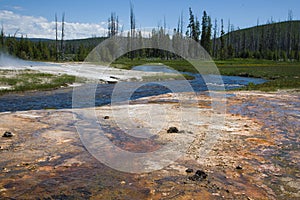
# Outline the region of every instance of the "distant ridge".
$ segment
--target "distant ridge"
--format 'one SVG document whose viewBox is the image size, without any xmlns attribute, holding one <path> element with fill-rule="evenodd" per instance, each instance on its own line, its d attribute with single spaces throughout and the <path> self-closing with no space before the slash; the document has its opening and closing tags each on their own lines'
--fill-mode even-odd
<svg viewBox="0 0 300 200">
<path fill-rule="evenodd" d="M 243 29 L 232 31 L 228 33 L 224 36 L 225 38 L 227 49 L 227 53 L 229 57 L 239 57 L 246 58 L 251 57 L 268 59 L 272 60 L 285 59 L 299 59 L 300 43 L 300 20 L 295 20 L 293 21 L 275 22 Z"/>
</svg>

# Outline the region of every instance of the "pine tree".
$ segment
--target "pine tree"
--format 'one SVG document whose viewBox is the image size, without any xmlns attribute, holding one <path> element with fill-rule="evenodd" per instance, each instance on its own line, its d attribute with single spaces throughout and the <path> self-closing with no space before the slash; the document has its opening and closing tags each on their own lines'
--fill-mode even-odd
<svg viewBox="0 0 300 200">
<path fill-rule="evenodd" d="M 134 43 L 133 45 L 133 40 L 135 36 L 135 32 L 136 26 L 135 17 L 133 9 L 133 5 L 134 4 L 130 3 L 130 29 L 131 27 L 130 34 L 130 52 L 131 50 L 130 56 L 130 57 L 132 61 L 135 56 L 135 52 L 133 50 L 132 52 L 133 47 Z"/>
<path fill-rule="evenodd" d="M 191 38 L 197 42 L 199 42 L 199 37 L 201 32 L 200 31 L 200 24 L 197 18 L 195 20 L 195 17 L 193 13 L 191 8 L 189 8 L 189 15 L 190 13 L 189 23 L 187 27 L 187 34 L 186 32 L 187 37 Z"/>
<path fill-rule="evenodd" d="M 203 12 L 202 23 L 202 27 L 201 42 L 200 42 L 203 48 L 210 54 L 211 52 L 211 27 L 212 29 L 211 18 L 207 15 L 206 11 Z"/>
</svg>

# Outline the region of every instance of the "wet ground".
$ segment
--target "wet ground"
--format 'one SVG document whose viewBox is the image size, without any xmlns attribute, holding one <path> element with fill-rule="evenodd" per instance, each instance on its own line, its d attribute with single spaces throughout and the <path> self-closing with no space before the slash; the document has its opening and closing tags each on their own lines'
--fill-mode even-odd
<svg viewBox="0 0 300 200">
<path fill-rule="evenodd" d="M 213 75 L 205 75 L 205 80 L 198 74 L 188 74 L 195 76 L 195 79 L 189 81 L 183 80 L 152 82 L 121 82 L 117 84 L 118 87 L 123 89 L 125 93 L 130 93 L 130 89 L 134 93 L 129 98 L 132 100 L 144 97 L 153 96 L 173 92 L 203 92 L 208 90 L 214 91 L 218 91 L 226 89 L 232 89 L 241 87 L 247 85 L 251 82 L 255 84 L 260 84 L 266 81 L 265 80 L 256 78 L 251 78 L 232 76 L 222 76 L 222 84 L 217 84 L 220 77 Z M 81 86 L 56 89 L 57 90 L 42 91 L 38 91 L 0 95 L 0 112 L 13 111 L 37 110 L 44 109 L 68 109 L 72 108 L 72 100 L 73 90 L 87 91 L 92 89 L 91 88 L 95 86 L 86 84 Z M 95 106 L 102 106 L 111 103 L 111 96 L 115 89 L 116 84 L 98 84 L 95 92 Z"/>
<path fill-rule="evenodd" d="M 139 152 L 146 150 L 153 151 L 166 142 L 179 135 L 183 137 L 193 135 L 193 140 L 187 149 L 185 155 L 162 169 L 153 172 L 132 174 L 118 171 L 106 166 L 93 157 L 82 144 L 75 126 L 79 118 L 73 116 L 72 110 L 65 109 L 59 110 L 46 110 L 0 113 L 0 134 L 10 130 L 14 135 L 10 138 L 0 137 L 0 199 L 300 199 L 300 193 L 300 145 L 299 141 L 300 107 L 300 94 L 288 92 L 267 93 L 247 92 L 231 92 L 227 97 L 227 113 L 217 113 L 217 117 L 225 117 L 225 126 L 214 126 L 209 119 L 212 115 L 211 98 L 203 93 L 197 96 L 198 101 L 191 101 L 190 108 L 198 108 L 201 114 L 200 118 L 195 117 L 195 113 L 191 112 L 186 124 L 182 124 L 176 117 L 180 109 L 180 105 L 173 93 L 140 99 L 133 102 L 129 105 L 112 108 L 105 106 L 97 108 L 95 112 L 99 123 L 104 127 L 105 135 L 116 145 L 124 149 Z M 115 121 L 116 116 L 112 115 L 112 109 L 117 111 L 128 109 L 134 113 L 133 120 L 147 119 L 147 110 L 152 109 L 156 112 L 164 110 L 169 119 L 158 132 L 157 136 L 151 141 L 135 140 L 122 135 Z M 199 154 L 201 146 L 205 145 L 205 135 L 209 132 L 220 132 L 220 138 L 203 160 Z M 206 178 L 198 180 L 191 178 L 198 169 L 208 174 Z M 174 125 L 185 132 L 169 134 L 167 128 Z M 181 97 L 190 99 L 192 95 L 184 93 Z M 142 123 L 137 129 L 146 127 L 148 123 Z M 186 173 L 187 168 L 193 169 L 192 173 Z"/>
</svg>

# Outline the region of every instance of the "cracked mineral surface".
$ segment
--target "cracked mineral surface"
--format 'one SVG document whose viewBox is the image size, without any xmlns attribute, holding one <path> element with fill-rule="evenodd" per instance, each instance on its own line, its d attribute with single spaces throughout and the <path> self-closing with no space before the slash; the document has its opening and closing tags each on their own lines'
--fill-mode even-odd
<svg viewBox="0 0 300 200">
<path fill-rule="evenodd" d="M 213 114 L 210 95 L 200 94 L 182 111 L 180 103 L 176 98 L 191 99 L 191 94 L 187 93 L 175 94 L 167 94 L 134 100 L 127 105 L 105 106 L 93 108 L 85 108 L 95 113 L 98 122 L 101 126 L 105 136 L 115 145 L 124 150 L 134 152 L 147 152 L 157 150 L 177 136 L 182 140 L 193 137 L 182 156 L 162 169 L 145 173 L 127 173 L 112 169 L 99 161 L 89 153 L 81 141 L 75 126 L 79 119 L 72 109 L 52 110 L 38 110 L 0 113 L 0 133 L 11 132 L 13 137 L 0 137 L 0 199 L 7 199 L 300 199 L 300 144 L 299 140 L 300 126 L 300 93 L 283 91 L 273 93 L 249 92 L 230 92 L 226 102 L 218 102 L 227 106 L 227 112 Z M 201 153 L 206 143 L 208 134 L 218 134 L 218 139 L 203 156 Z M 116 118 L 123 118 L 115 113 L 130 113 L 131 127 L 127 123 L 128 118 L 121 122 Z M 224 125 L 212 124 L 211 116 L 224 118 Z M 153 136 L 149 138 L 133 137 L 142 132 L 147 129 Z M 189 178 L 199 171 L 205 178 L 193 179 Z M 171 126 L 179 129 L 178 133 L 166 133 Z M 124 134 L 124 130 L 133 130 L 133 136 Z M 186 112 L 184 120 L 177 115 L 181 112 Z M 193 173 L 186 173 L 187 169 L 193 169 Z M 132 124 L 138 125 L 133 129 Z M 149 109 L 151 114 L 149 118 Z"/>
</svg>

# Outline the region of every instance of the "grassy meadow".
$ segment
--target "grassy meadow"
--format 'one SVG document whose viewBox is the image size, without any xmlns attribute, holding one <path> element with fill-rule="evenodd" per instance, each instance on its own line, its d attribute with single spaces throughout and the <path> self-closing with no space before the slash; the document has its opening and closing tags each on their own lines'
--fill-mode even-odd
<svg viewBox="0 0 300 200">
<path fill-rule="evenodd" d="M 242 90 L 252 90 L 271 91 L 275 91 L 279 89 L 300 89 L 300 62 L 281 62 L 268 60 L 246 59 L 234 59 L 222 61 L 218 60 L 215 63 L 221 75 L 236 76 L 249 77 L 262 78 L 268 80 L 268 82 L 262 84 L 256 85 L 250 83 L 249 85 L 239 89 Z M 197 73 L 197 71 L 191 64 L 184 60 L 169 60 L 153 59 L 149 60 L 143 59 L 137 59 L 131 60 L 122 58 L 116 61 L 110 65 L 112 66 L 124 69 L 130 69 L 134 66 L 136 66 L 150 63 L 151 64 L 157 63 L 166 65 L 176 70 L 184 72 L 188 72 Z"/>
<path fill-rule="evenodd" d="M 2 94 L 14 91 L 15 92 L 22 92 L 32 90 L 42 90 L 53 89 L 65 86 L 74 82 L 76 78 L 77 77 L 64 74 L 60 75 L 52 75 L 54 74 L 43 73 L 31 70 L 17 70 L 19 71 L 11 70 L 0 70 L 0 86 L 7 88 L 5 89 L 0 90 L 0 94 Z"/>
</svg>

